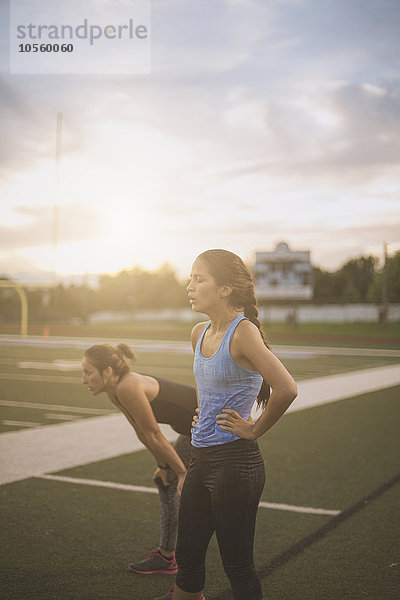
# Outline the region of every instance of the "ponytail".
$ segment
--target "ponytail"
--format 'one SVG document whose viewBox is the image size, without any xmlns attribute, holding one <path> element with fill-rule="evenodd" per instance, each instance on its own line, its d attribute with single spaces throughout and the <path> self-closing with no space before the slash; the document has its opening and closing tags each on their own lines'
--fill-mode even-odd
<svg viewBox="0 0 400 600">
<path fill-rule="evenodd" d="M 265 346 L 269 349 L 271 349 L 267 341 L 265 334 L 261 328 L 261 324 L 258 318 L 258 312 L 256 299 L 254 293 L 249 293 L 249 300 L 244 304 L 243 311 L 244 316 L 250 320 L 258 329 Z M 257 402 L 258 406 L 264 409 L 266 406 L 270 396 L 270 387 L 268 383 L 263 379 L 262 385 L 257 398 Z"/>
<path fill-rule="evenodd" d="M 122 358 L 126 357 L 129 361 L 135 362 L 136 358 L 136 356 L 133 350 L 125 343 L 120 343 L 117 345 L 117 349 Z"/>
</svg>

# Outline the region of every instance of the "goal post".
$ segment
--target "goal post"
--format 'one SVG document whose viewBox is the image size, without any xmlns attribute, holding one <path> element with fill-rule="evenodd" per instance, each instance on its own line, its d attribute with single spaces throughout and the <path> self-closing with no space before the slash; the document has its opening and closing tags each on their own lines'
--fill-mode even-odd
<svg viewBox="0 0 400 600">
<path fill-rule="evenodd" d="M 14 282 L 6 280 L 0 280 L 0 288 L 8 288 L 13 289 L 17 292 L 20 299 L 21 307 L 20 332 L 21 336 L 26 337 L 28 329 L 28 304 L 27 297 L 25 291 L 22 286 Z"/>
</svg>

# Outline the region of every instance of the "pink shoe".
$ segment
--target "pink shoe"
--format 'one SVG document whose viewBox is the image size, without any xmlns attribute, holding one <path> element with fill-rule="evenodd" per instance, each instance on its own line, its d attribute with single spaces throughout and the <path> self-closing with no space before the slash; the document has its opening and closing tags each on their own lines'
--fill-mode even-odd
<svg viewBox="0 0 400 600">
<path fill-rule="evenodd" d="M 156 598 L 153 600 L 171 600 L 173 595 L 174 588 L 173 587 L 169 590 L 163 595 Z M 205 595 L 202 595 L 200 600 L 206 600 L 204 596 Z"/>
<path fill-rule="evenodd" d="M 170 560 L 161 555 L 158 549 L 149 553 L 144 560 L 136 563 L 131 563 L 128 565 L 129 569 L 137 573 L 148 574 L 163 574 L 176 575 L 178 569 L 174 554 Z"/>
</svg>

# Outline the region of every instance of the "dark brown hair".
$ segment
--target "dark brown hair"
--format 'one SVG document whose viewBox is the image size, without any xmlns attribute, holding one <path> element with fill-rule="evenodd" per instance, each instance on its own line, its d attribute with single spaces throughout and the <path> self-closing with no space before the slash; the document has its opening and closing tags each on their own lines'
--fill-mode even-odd
<svg viewBox="0 0 400 600">
<path fill-rule="evenodd" d="M 200 254 L 197 258 L 206 263 L 210 273 L 215 280 L 218 286 L 227 285 L 233 289 L 230 299 L 233 306 L 237 309 L 243 311 L 244 316 L 248 318 L 258 329 L 264 343 L 267 348 L 269 347 L 265 334 L 262 330 L 258 316 L 257 301 L 255 295 L 255 281 L 251 272 L 240 257 L 229 251 L 221 249 L 211 249 Z M 259 406 L 265 407 L 270 395 L 270 387 L 264 379 L 262 386 L 258 395 L 257 400 Z"/>
<path fill-rule="evenodd" d="M 135 354 L 131 348 L 125 343 L 119 343 L 116 347 L 110 344 L 103 343 L 105 344 L 96 344 L 85 350 L 84 355 L 95 368 L 101 373 L 111 365 L 114 374 L 121 377 L 130 371 L 130 367 L 128 361 L 134 362 L 136 358 Z"/>
</svg>

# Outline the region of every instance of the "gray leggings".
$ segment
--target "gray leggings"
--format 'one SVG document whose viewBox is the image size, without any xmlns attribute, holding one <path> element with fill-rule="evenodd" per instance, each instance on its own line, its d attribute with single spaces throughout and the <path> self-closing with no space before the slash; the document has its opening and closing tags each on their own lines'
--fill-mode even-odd
<svg viewBox="0 0 400 600">
<path fill-rule="evenodd" d="M 176 545 L 178 525 L 178 517 L 180 500 L 176 491 L 177 485 L 177 477 L 173 470 L 168 467 L 167 476 L 169 484 L 166 488 L 159 479 L 155 480 L 159 490 L 160 504 L 160 522 L 161 526 L 160 541 L 159 548 L 166 552 L 174 552 Z M 173 445 L 175 450 L 180 457 L 186 468 L 188 468 L 191 452 L 191 441 L 189 436 L 184 435 L 180 435 Z"/>
</svg>

